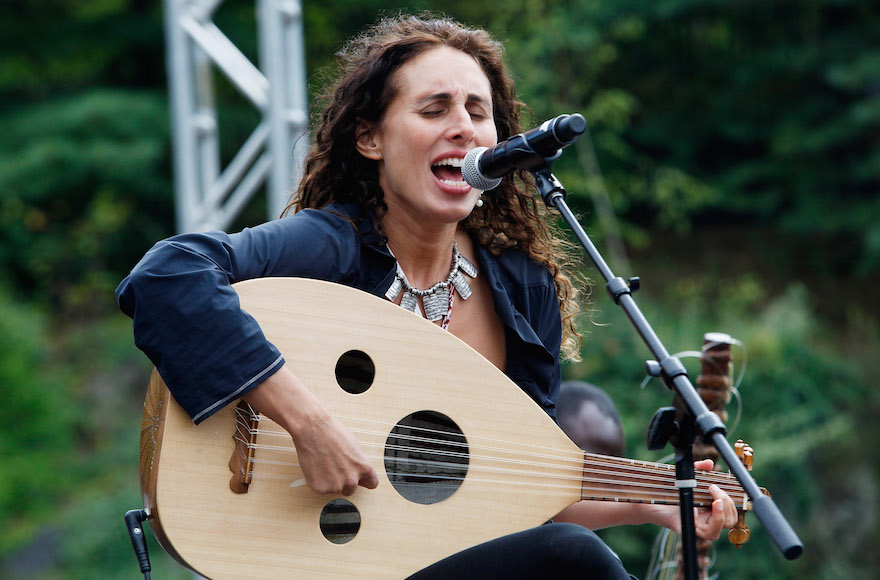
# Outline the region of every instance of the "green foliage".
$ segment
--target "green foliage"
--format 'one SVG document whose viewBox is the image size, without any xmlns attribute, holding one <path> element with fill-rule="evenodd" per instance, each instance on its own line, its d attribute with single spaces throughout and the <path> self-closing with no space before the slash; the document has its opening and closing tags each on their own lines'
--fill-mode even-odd
<svg viewBox="0 0 880 580">
<path fill-rule="evenodd" d="M 60 480 L 58 475 L 68 470 L 75 447 L 68 435 L 76 426 L 76 404 L 60 390 L 57 377 L 45 372 L 51 354 L 45 345 L 46 335 L 46 318 L 31 307 L 10 300 L 8 292 L 0 292 L 0 386 L 4 403 L 0 407 L 0 449 L 5 460 L 0 467 L 0 518 L 5 523 L 0 538 L 0 551 L 7 547 L 10 542 L 32 533 L 38 521 L 29 520 L 35 516 L 44 517 L 55 503 L 68 491 L 73 482 Z"/>
<path fill-rule="evenodd" d="M 161 3 L 126 0 L 103 0 L 92 2 L 73 2 L 69 0 L 38 0 L 31 2 L 5 3 L 3 17 L 0 21 L 0 109 L 16 108 L 21 104 L 91 89 L 100 86 L 161 86 L 164 79 L 162 60 L 164 38 L 161 33 Z"/>
<path fill-rule="evenodd" d="M 97 91 L 15 110 L 1 122 L 7 128 L 0 149 L 0 267 L 15 285 L 56 302 L 69 297 L 81 302 L 89 293 L 113 290 L 102 273 L 118 278 L 157 237 L 167 233 L 172 196 L 168 177 L 169 137 L 167 106 L 160 95 L 119 91 Z"/>
<path fill-rule="evenodd" d="M 0 382 L 4 403 L 0 408 L 0 449 L 6 459 L 0 467 L 0 517 L 4 523 L 0 536 L 0 574 L 13 573 L 21 565 L 26 567 L 20 572 L 30 578 L 28 565 L 58 567 L 46 577 L 95 577 L 94 568 L 100 561 L 122 561 L 120 547 L 128 541 L 121 524 L 121 513 L 116 514 L 117 521 L 105 528 L 103 510 L 119 509 L 119 499 L 124 496 L 136 507 L 138 405 L 149 370 L 146 360 L 132 351 L 129 324 L 122 316 L 91 322 L 80 321 L 58 334 L 49 330 L 59 324 L 33 307 L 14 301 L 7 292 L 0 292 Z M 97 552 L 108 549 L 103 542 L 84 549 L 79 548 L 91 538 L 117 536 L 126 542 L 116 542 L 116 557 L 90 559 Z M 32 541 L 41 546 L 39 557 L 30 560 Z M 79 565 L 83 572 L 71 574 Z"/>
<path fill-rule="evenodd" d="M 490 27 L 509 39 L 510 62 L 520 78 L 520 90 L 539 120 L 576 109 L 584 113 L 615 211 L 628 223 L 631 243 L 647 243 L 644 228 L 688 233 L 695 224 L 748 220 L 795 235 L 820 235 L 843 242 L 856 250 L 837 257 L 840 266 L 863 275 L 876 270 L 880 235 L 872 218 L 878 211 L 880 180 L 877 173 L 878 98 L 876 92 L 876 65 L 879 53 L 876 4 L 865 1 L 829 2 L 718 2 L 714 0 L 666 0 L 648 3 L 630 2 L 589 3 L 579 7 L 570 3 L 522 1 L 489 17 Z M 558 174 L 574 193 L 586 193 L 577 174 L 588 173 L 589 167 L 571 168 L 562 164 Z M 612 91 L 627 107 L 609 110 L 600 103 Z"/>
<path fill-rule="evenodd" d="M 752 541 L 738 552 L 722 541 L 716 545 L 717 561 L 713 569 L 725 577 L 799 578 L 814 577 L 817 569 L 826 577 L 869 578 L 876 564 L 865 561 L 876 532 L 876 519 L 858 519 L 863 506 L 876 502 L 877 483 L 876 462 L 864 456 L 863 442 L 880 438 L 880 428 L 872 418 L 880 405 L 880 396 L 867 385 L 868 361 L 840 357 L 826 331 L 811 312 L 809 295 L 802 286 L 794 285 L 778 296 L 770 296 L 751 275 L 722 282 L 724 292 L 708 293 L 715 281 L 691 275 L 671 289 L 661 305 L 651 300 L 641 307 L 663 341 L 672 352 L 681 351 L 693 381 L 700 372 L 697 360 L 688 353 L 699 349 L 704 332 L 723 331 L 743 344 L 734 348 L 734 366 L 739 388 L 728 407 L 731 442 L 742 437 L 756 450 L 754 476 L 772 495 L 807 547 L 803 558 L 795 562 L 783 562 L 754 515 L 748 522 L 753 531 Z M 647 426 L 656 408 L 672 404 L 672 395 L 656 378 L 643 385 L 643 371 L 635 353 L 644 352 L 645 359 L 651 358 L 626 318 L 601 301 L 597 324 L 585 341 L 583 362 L 567 369 L 568 377 L 585 379 L 604 387 L 618 404 L 625 426 L 629 455 L 659 461 L 665 453 L 649 452 L 643 442 Z M 657 530 L 646 526 L 638 530 L 608 530 L 604 534 L 637 575 L 643 575 L 649 559 L 645 551 Z M 846 542 L 833 542 L 833 536 L 848 538 Z"/>
</svg>

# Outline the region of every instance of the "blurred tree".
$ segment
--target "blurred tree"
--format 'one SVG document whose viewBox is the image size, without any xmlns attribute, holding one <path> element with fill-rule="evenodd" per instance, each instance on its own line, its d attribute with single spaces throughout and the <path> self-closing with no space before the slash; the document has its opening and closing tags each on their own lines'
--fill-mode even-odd
<svg viewBox="0 0 880 580">
<path fill-rule="evenodd" d="M 689 232 L 694 224 L 745 223 L 772 228 L 800 243 L 793 252 L 834 244 L 837 251 L 823 255 L 825 266 L 803 263 L 805 274 L 834 271 L 862 274 L 876 272 L 880 253 L 880 227 L 872 217 L 880 211 L 880 37 L 878 4 L 866 0 L 739 2 L 708 0 L 660 0 L 653 2 L 576 3 L 520 0 L 491 18 L 492 27 L 509 32 L 512 60 L 525 97 L 540 118 L 578 108 L 586 114 L 613 204 L 629 225 L 653 231 Z M 645 245 L 647 237 L 631 235 L 630 241 Z"/>
<path fill-rule="evenodd" d="M 48 362 L 50 353 L 46 345 L 46 319 L 36 309 L 11 299 L 6 289 L 0 287 L 0 393 L 4 401 L 0 408 L 0 451 L 6 459 L 0 466 L 0 516 L 5 525 L 0 537 L 0 552 L 34 532 L 41 517 L 45 518 L 59 499 L 77 485 L 77 480 L 58 482 L 56 476 L 74 463 L 71 456 L 75 443 L 68 435 L 75 427 L 77 405 L 58 388 L 58 378 L 42 371 Z"/>
<path fill-rule="evenodd" d="M 17 293 L 52 304 L 96 305 L 95 290 L 105 297 L 119 277 L 157 236 L 167 235 L 172 219 L 169 169 L 168 116 L 164 92 L 163 41 L 159 3 L 110 0 L 86 3 L 43 0 L 5 6 L 0 28 L 0 126 L 5 127 L 0 138 L 0 273 Z"/>
<path fill-rule="evenodd" d="M 133 252 L 143 253 L 157 236 L 167 235 L 170 218 L 171 196 L 167 174 L 168 148 L 167 110 L 162 96 L 142 92 L 96 91 L 20 108 L 5 118 L 5 136 L 0 151 L 0 268 L 20 292 L 43 297 L 56 305 L 66 301 L 79 307 L 95 297 L 89 292 L 112 290 L 120 274 L 133 264 Z"/>
</svg>

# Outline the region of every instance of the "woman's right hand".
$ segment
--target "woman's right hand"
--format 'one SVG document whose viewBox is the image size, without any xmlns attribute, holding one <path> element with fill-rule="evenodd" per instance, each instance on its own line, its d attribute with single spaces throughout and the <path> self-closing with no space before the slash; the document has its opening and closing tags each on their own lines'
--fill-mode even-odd
<svg viewBox="0 0 880 580">
<path fill-rule="evenodd" d="M 352 495 L 359 485 L 372 490 L 378 486 L 378 475 L 367 459 L 359 443 L 348 429 L 332 416 L 315 394 L 303 384 L 297 376 L 285 366 L 247 394 L 243 399 L 262 413 L 285 428 L 292 436 L 306 484 L 317 493 Z"/>
</svg>

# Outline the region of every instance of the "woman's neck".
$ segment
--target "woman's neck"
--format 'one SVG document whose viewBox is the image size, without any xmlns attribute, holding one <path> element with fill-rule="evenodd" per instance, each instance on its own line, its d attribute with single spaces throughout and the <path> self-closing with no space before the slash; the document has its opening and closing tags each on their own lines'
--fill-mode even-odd
<svg viewBox="0 0 880 580">
<path fill-rule="evenodd" d="M 415 223 L 404 224 L 394 220 L 383 220 L 383 228 L 388 238 L 388 244 L 410 283 L 417 288 L 427 288 L 440 281 L 445 280 L 449 273 L 451 264 L 453 242 L 457 229 L 457 224 L 445 224 L 439 227 L 429 227 Z"/>
</svg>

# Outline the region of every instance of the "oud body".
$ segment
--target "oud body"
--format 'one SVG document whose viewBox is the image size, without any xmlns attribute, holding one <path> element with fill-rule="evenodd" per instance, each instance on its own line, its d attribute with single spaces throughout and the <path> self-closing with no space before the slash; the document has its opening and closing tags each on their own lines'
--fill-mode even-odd
<svg viewBox="0 0 880 580">
<path fill-rule="evenodd" d="M 268 339 L 282 351 L 289 366 L 315 392 L 333 414 L 355 434 L 381 478 L 377 490 L 359 489 L 347 498 L 317 494 L 305 485 L 292 441 L 280 427 L 241 405 L 231 404 L 196 426 L 176 403 L 154 370 L 145 404 L 141 440 L 141 488 L 152 528 L 164 549 L 185 566 L 209 578 L 330 578 L 400 579 L 444 557 L 484 541 L 542 524 L 579 499 L 678 503 L 670 466 L 583 454 L 518 386 L 461 340 L 401 308 L 366 293 L 330 283 L 300 279 L 268 278 L 236 284 L 242 308 L 255 317 Z M 720 483 L 743 508 L 749 504 L 738 484 L 727 475 L 700 473 L 714 479 L 700 481 L 696 504 L 708 504 L 709 483 Z"/>
</svg>

